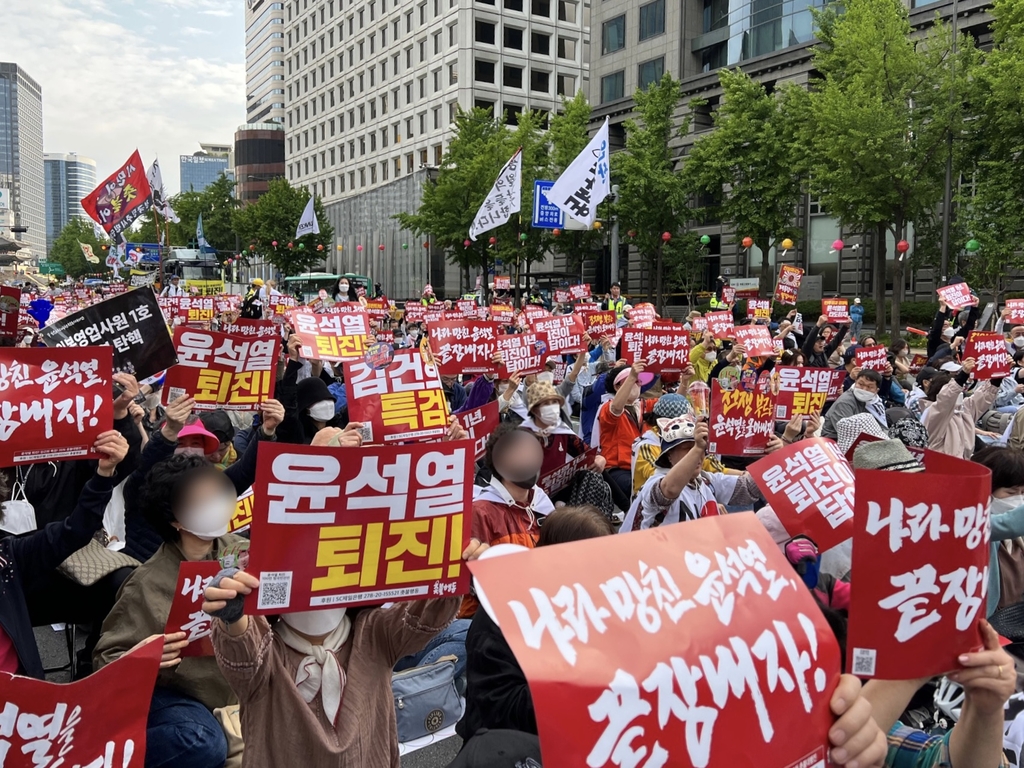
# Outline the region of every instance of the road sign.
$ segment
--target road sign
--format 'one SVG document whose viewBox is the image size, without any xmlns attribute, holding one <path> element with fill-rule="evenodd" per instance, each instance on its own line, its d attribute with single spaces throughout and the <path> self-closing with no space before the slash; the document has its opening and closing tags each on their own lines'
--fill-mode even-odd
<svg viewBox="0 0 1024 768">
<path fill-rule="evenodd" d="M 534 228 L 560 229 L 565 227 L 565 215 L 559 208 L 548 201 L 545 193 L 554 186 L 554 181 L 534 180 L 533 217 L 532 224 Z"/>
</svg>

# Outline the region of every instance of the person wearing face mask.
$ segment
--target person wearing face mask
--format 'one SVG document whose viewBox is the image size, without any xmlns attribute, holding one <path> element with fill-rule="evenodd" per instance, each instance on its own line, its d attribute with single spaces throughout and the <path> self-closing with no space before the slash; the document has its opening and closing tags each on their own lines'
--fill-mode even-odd
<svg viewBox="0 0 1024 768">
<path fill-rule="evenodd" d="M 973 306 L 960 311 L 953 320 L 952 312 L 944 301 L 939 299 L 939 308 L 937 312 L 927 338 L 927 354 L 929 361 L 949 354 L 955 339 L 959 337 L 965 339 L 976 326 L 980 315 L 977 299 Z"/>
<path fill-rule="evenodd" d="M 340 277 L 336 282 L 330 293 L 331 300 L 335 303 L 354 301 L 358 301 L 358 297 L 348 278 L 344 277 Z"/>
<path fill-rule="evenodd" d="M 526 391 L 526 402 L 529 415 L 521 424 L 521 428 L 533 432 L 540 438 L 544 451 L 544 457 L 540 473 L 543 476 L 570 462 L 573 458 L 585 454 L 588 447 L 571 428 L 567 421 L 564 410 L 565 399 L 551 383 L 538 381 L 528 387 Z M 604 456 L 597 456 L 593 465 L 594 472 L 602 472 L 606 466 Z"/>
<path fill-rule="evenodd" d="M 973 454 L 972 461 L 988 468 L 992 474 L 992 489 L 990 503 L 990 516 L 991 532 L 986 615 L 991 616 L 996 610 L 1024 601 L 1024 453 L 1013 448 L 989 446 Z"/>
<path fill-rule="evenodd" d="M 705 332 L 700 343 L 696 344 L 690 352 L 690 361 L 694 369 L 694 379 L 700 381 L 707 382 L 713 369 L 718 361 L 718 350 L 715 338 L 709 333 Z"/>
<path fill-rule="evenodd" d="M 600 436 L 600 451 L 606 462 L 605 478 L 612 490 L 613 501 L 620 510 L 628 510 L 632 493 L 632 458 L 633 444 L 641 435 L 641 426 L 644 416 L 643 405 L 640 400 L 641 387 L 653 380 L 653 375 L 644 372 L 645 360 L 639 359 L 630 367 L 617 369 L 608 374 L 607 381 L 611 383 L 609 390 L 614 391 L 614 398 L 600 407 L 597 419 Z"/>
<path fill-rule="evenodd" d="M 1015 414 L 1024 404 L 1024 368 L 1014 367 L 1011 372 L 1002 382 L 993 407 L 1003 413 Z"/>
<path fill-rule="evenodd" d="M 840 346 L 848 330 L 848 325 L 841 325 L 839 329 L 826 339 L 824 333 L 827 323 L 826 315 L 822 314 L 808 332 L 805 337 L 802 349 L 807 367 L 824 368 L 829 367 L 829 359 Z"/>
<path fill-rule="evenodd" d="M 206 453 L 207 458 L 220 469 L 226 469 L 235 463 L 239 458 L 234 448 L 233 443 L 236 431 L 226 411 L 219 409 L 214 411 L 204 412 L 200 417 L 201 423 L 215 438 L 218 442 L 217 448 Z"/>
<path fill-rule="evenodd" d="M 852 386 L 835 401 L 826 413 L 822 428 L 822 436 L 834 440 L 838 439 L 838 425 L 841 420 L 854 415 L 866 413 L 874 417 L 882 428 L 888 427 L 882 394 L 887 394 L 891 381 L 891 377 L 885 377 L 875 370 L 857 369 Z"/>
<path fill-rule="evenodd" d="M 922 422 L 929 432 L 929 448 L 960 458 L 970 459 L 975 447 L 975 425 L 984 412 L 992 407 L 1003 379 L 993 379 L 979 382 L 970 396 L 965 396 L 964 391 L 976 361 L 969 357 L 961 366 L 948 362 L 930 384 L 927 397 L 932 403 L 923 413 Z"/>
<path fill-rule="evenodd" d="M 235 703 L 235 697 L 212 657 L 181 657 L 187 643 L 185 633 L 163 634 L 175 591 L 180 563 L 218 559 L 228 549 L 245 541 L 227 530 L 235 510 L 237 491 L 230 479 L 202 456 L 180 453 L 155 465 L 146 477 L 144 491 L 145 517 L 163 542 L 151 558 L 135 570 L 122 587 L 118 600 L 105 622 L 93 659 L 95 670 L 115 661 L 141 641 L 154 635 L 164 635 L 164 652 L 147 722 L 145 768 L 168 768 L 187 765 L 196 768 L 222 768 L 227 755 L 227 744 L 223 729 L 212 713 L 214 709 Z"/>
</svg>

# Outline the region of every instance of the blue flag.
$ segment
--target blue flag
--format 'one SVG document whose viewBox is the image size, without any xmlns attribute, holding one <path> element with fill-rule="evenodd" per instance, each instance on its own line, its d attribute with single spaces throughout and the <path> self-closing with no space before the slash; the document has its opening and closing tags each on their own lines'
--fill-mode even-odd
<svg viewBox="0 0 1024 768">
<path fill-rule="evenodd" d="M 200 212 L 197 222 L 196 235 L 196 239 L 200 252 L 203 253 L 211 252 L 215 249 L 211 248 L 205 237 L 204 232 L 202 219 L 202 215 Z"/>
</svg>

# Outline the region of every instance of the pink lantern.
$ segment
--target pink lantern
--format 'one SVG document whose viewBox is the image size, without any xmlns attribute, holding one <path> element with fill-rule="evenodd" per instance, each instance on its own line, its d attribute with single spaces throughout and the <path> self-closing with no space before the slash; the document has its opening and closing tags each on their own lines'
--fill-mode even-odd
<svg viewBox="0 0 1024 768">
<path fill-rule="evenodd" d="M 494 246 L 497 242 L 497 238 L 493 236 L 489 238 L 489 244 Z"/>
<path fill-rule="evenodd" d="M 908 252 L 910 248 L 909 242 L 905 240 L 901 240 L 896 243 L 896 251 L 902 254 Z"/>
<path fill-rule="evenodd" d="M 278 245 L 278 241 L 274 240 L 273 242 L 272 240 L 272 246 L 276 248 Z"/>
<path fill-rule="evenodd" d="M 384 251 L 385 250 L 385 246 L 384 244 L 380 244 L 378 247 L 378 248 L 380 251 Z"/>
<path fill-rule="evenodd" d="M 361 245 L 357 245 L 357 251 L 361 251 L 360 252 L 363 250 L 363 246 L 360 244 Z"/>
<path fill-rule="evenodd" d="M 672 236 L 671 233 L 666 231 L 662 233 L 661 238 L 666 243 L 670 241 Z"/>
<path fill-rule="evenodd" d="M 463 243 L 464 247 L 468 248 L 471 244 L 471 242 L 469 239 L 465 239 Z"/>
<path fill-rule="evenodd" d="M 845 243 L 840 239 L 836 239 L 832 245 L 832 250 L 839 251 L 843 250 Z"/>
</svg>

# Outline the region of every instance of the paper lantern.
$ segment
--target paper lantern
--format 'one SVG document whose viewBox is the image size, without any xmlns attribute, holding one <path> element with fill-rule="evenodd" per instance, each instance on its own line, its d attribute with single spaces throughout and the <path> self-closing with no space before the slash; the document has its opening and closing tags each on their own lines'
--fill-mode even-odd
<svg viewBox="0 0 1024 768">
<path fill-rule="evenodd" d="M 465 239 L 463 243 L 464 247 L 468 248 L 471 244 L 471 242 L 469 239 Z"/>
<path fill-rule="evenodd" d="M 385 250 L 385 246 L 384 244 L 380 244 L 378 247 L 379 252 L 380 251 L 384 251 Z"/>
<path fill-rule="evenodd" d="M 792 240 L 786 237 L 781 244 L 783 249 L 788 250 L 793 248 L 794 244 Z"/>
<path fill-rule="evenodd" d="M 749 236 L 742 239 L 741 243 L 744 248 L 748 248 L 752 247 L 754 240 Z"/>
<path fill-rule="evenodd" d="M 600 221 L 595 221 L 593 224 L 593 229 L 597 230 L 601 229 L 603 225 Z"/>
<path fill-rule="evenodd" d="M 250 245 L 249 248 L 250 252 L 254 252 L 256 250 L 255 245 Z"/>
<path fill-rule="evenodd" d="M 661 237 L 662 241 L 666 243 L 670 241 L 672 236 L 671 233 L 666 231 L 662 233 Z"/>
<path fill-rule="evenodd" d="M 909 251 L 910 245 L 908 241 L 904 240 L 900 240 L 900 241 L 896 243 L 896 248 L 897 252 L 901 253 L 905 253 Z"/>
<path fill-rule="evenodd" d="M 278 245 L 278 241 L 274 240 L 273 242 L 272 240 L 272 247 L 276 248 Z"/>
<path fill-rule="evenodd" d="M 290 250 L 291 249 L 294 247 L 294 244 L 291 242 L 289 242 L 287 246 Z"/>
<path fill-rule="evenodd" d="M 317 246 L 317 250 L 319 251 L 323 251 L 324 250 L 324 246 L 322 244 L 318 244 Z"/>
<path fill-rule="evenodd" d="M 630 230 L 626 233 L 630 238 L 634 238 L 637 236 L 637 232 L 634 230 Z"/>
<path fill-rule="evenodd" d="M 528 235 L 525 233 L 521 233 L 520 236 L 520 242 L 524 242 L 528 239 Z"/>
<path fill-rule="evenodd" d="M 494 246 L 497 242 L 497 238 L 493 236 L 489 238 L 489 244 Z"/>
<path fill-rule="evenodd" d="M 305 245 L 304 243 L 300 243 L 298 247 L 299 249 L 300 250 L 305 250 Z"/>
<path fill-rule="evenodd" d="M 976 239 L 972 238 L 965 243 L 965 250 L 972 254 L 976 252 L 981 248 L 980 243 Z"/>
<path fill-rule="evenodd" d="M 360 244 L 356 246 L 357 251 L 361 252 L 363 250 L 363 246 Z"/>
<path fill-rule="evenodd" d="M 343 246 L 341 245 L 337 245 L 336 250 L 340 252 L 341 251 L 343 250 Z"/>
<path fill-rule="evenodd" d="M 702 235 L 700 238 L 700 243 L 705 246 L 706 246 L 710 244 L 711 240 L 710 236 L 706 235 Z"/>
<path fill-rule="evenodd" d="M 408 244 L 407 243 L 403 243 L 402 245 L 402 249 L 405 250 L 409 249 L 408 248 Z"/>
<path fill-rule="evenodd" d="M 108 249 L 108 245 L 103 245 L 102 248 L 103 251 L 107 251 Z"/>
<path fill-rule="evenodd" d="M 561 232 L 561 230 L 557 228 L 552 229 L 552 234 L 555 238 L 556 237 L 560 236 Z"/>
<path fill-rule="evenodd" d="M 832 247 L 833 250 L 840 251 L 844 248 L 844 242 L 840 239 L 838 239 L 833 242 Z"/>
<path fill-rule="evenodd" d="M 426 241 L 422 243 L 423 248 L 425 249 L 429 249 L 430 246 L 429 241 Z"/>
</svg>

